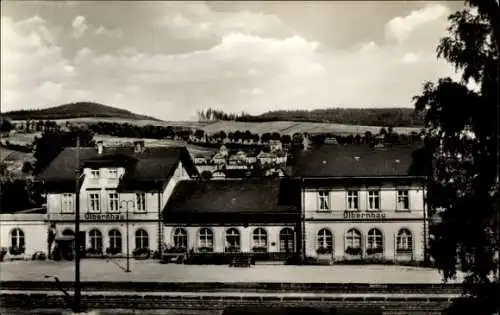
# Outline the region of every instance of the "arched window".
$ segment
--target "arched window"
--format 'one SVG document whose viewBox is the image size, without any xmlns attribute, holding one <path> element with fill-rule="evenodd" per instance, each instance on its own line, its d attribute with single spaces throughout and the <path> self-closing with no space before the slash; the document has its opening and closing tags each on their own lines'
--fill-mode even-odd
<svg viewBox="0 0 500 315">
<path fill-rule="evenodd" d="M 20 229 L 18 228 L 16 228 L 11 231 L 11 247 L 14 248 L 25 248 L 25 236 L 24 232 Z"/>
<path fill-rule="evenodd" d="M 226 242 L 225 251 L 228 252 L 239 252 L 240 250 L 240 234 L 238 230 L 234 228 L 231 228 L 226 231 Z"/>
<path fill-rule="evenodd" d="M 325 228 L 323 228 L 318 232 L 317 237 L 317 248 L 318 252 L 325 253 L 331 253 L 333 249 L 333 236 L 331 231 Z"/>
<path fill-rule="evenodd" d="M 351 229 L 347 232 L 346 237 L 346 248 L 359 249 L 361 248 L 361 234 L 358 230 L 354 229 Z"/>
<path fill-rule="evenodd" d="M 62 235 L 67 236 L 74 236 L 74 231 L 72 229 L 68 228 L 67 228 L 63 230 Z"/>
<path fill-rule="evenodd" d="M 148 233 L 143 229 L 138 229 L 135 234 L 135 238 L 136 248 L 149 248 L 149 240 Z"/>
<path fill-rule="evenodd" d="M 122 246 L 122 239 L 120 231 L 116 229 L 113 229 L 108 232 L 109 237 L 109 245 L 110 249 L 116 250 L 121 252 Z"/>
<path fill-rule="evenodd" d="M 187 247 L 187 232 L 182 228 L 176 228 L 173 235 L 174 247 L 177 248 L 182 249 L 186 249 Z"/>
<path fill-rule="evenodd" d="M 368 233 L 367 254 L 383 253 L 383 236 L 381 231 L 375 228 L 368 231 Z"/>
<path fill-rule="evenodd" d="M 207 228 L 201 228 L 199 232 L 199 239 L 198 250 L 201 252 L 213 252 L 214 246 L 214 239 L 213 232 L 211 229 Z"/>
<path fill-rule="evenodd" d="M 295 246 L 294 235 L 294 231 L 290 228 L 283 228 L 280 232 L 279 238 L 280 244 L 280 252 L 290 253 L 294 252 Z"/>
<path fill-rule="evenodd" d="M 253 251 L 259 251 L 257 252 L 267 251 L 267 233 L 265 229 L 263 228 L 256 228 L 253 232 L 252 239 L 253 237 Z"/>
<path fill-rule="evenodd" d="M 407 252 L 412 251 L 413 247 L 412 236 L 412 234 L 408 229 L 404 228 L 398 232 L 397 239 L 397 251 L 400 252 Z"/>
<path fill-rule="evenodd" d="M 103 245 L 102 233 L 99 230 L 95 229 L 94 229 L 89 232 L 90 244 L 92 250 L 98 251 L 102 251 Z"/>
</svg>

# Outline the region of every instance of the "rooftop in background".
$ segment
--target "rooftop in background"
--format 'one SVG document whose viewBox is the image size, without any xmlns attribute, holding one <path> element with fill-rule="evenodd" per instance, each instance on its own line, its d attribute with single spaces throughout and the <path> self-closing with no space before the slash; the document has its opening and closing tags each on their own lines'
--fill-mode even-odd
<svg viewBox="0 0 500 315">
<path fill-rule="evenodd" d="M 378 148 L 367 145 L 354 144 L 352 145 L 325 145 L 302 152 L 297 156 L 293 171 L 293 177 L 375 177 L 396 177 L 425 176 L 425 169 L 420 156 L 416 152 L 422 147 L 419 145 L 395 145 Z"/>
<path fill-rule="evenodd" d="M 36 178 L 37 179 L 53 184 L 53 188 L 49 183 L 48 187 L 56 189 L 69 186 L 69 189 L 75 189 L 69 183 L 74 183 L 75 177 L 75 169 L 87 166 L 96 166 L 100 165 L 109 166 L 122 166 L 126 168 L 126 172 L 120 182 L 119 189 L 124 190 L 139 188 L 143 190 L 157 189 L 170 179 L 178 164 L 182 161 L 183 165 L 191 176 L 197 176 L 198 172 L 192 160 L 188 151 L 185 147 L 144 147 L 141 152 L 135 152 L 134 146 L 122 146 L 120 147 L 103 147 L 103 151 L 100 155 L 97 148 L 91 147 L 81 147 L 79 153 L 80 162 L 77 166 L 77 148 L 73 147 L 64 149 Z"/>
<path fill-rule="evenodd" d="M 175 188 L 164 210 L 168 214 L 164 216 L 167 223 L 181 222 L 188 219 L 193 220 L 220 222 L 225 222 L 244 219 L 250 222 L 275 220 L 278 216 L 286 220 L 296 220 L 294 216 L 299 214 L 298 206 L 300 202 L 300 189 L 296 193 L 292 190 L 296 188 L 294 182 L 282 179 L 267 179 L 250 179 L 242 181 L 182 181 Z"/>
</svg>

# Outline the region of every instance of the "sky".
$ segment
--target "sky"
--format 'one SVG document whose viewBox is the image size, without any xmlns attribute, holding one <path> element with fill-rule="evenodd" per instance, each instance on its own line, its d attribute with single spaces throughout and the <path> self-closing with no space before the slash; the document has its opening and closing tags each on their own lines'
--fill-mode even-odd
<svg viewBox="0 0 500 315">
<path fill-rule="evenodd" d="M 440 38 L 446 35 L 448 15 L 463 8 L 463 2 L 440 1 L 396 1 L 392 2 L 372 1 L 328 1 L 260 2 L 214 1 L 207 2 L 59 1 L 1 1 L 1 98 L 2 112 L 21 109 L 37 109 L 78 101 L 92 101 L 167 120 L 195 120 L 197 111 L 211 107 L 229 112 L 257 114 L 271 110 L 288 109 L 402 107 L 412 107 L 412 97 L 420 93 L 424 82 L 447 76 L 456 77 L 454 68 L 445 61 L 436 57 L 436 47 Z"/>
</svg>

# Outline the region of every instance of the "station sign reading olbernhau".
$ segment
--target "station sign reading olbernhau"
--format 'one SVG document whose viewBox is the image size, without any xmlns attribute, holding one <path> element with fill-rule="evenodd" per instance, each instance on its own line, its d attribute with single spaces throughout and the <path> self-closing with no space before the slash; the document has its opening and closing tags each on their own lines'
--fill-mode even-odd
<svg viewBox="0 0 500 315">
<path fill-rule="evenodd" d="M 84 218 L 85 220 L 94 221 L 123 221 L 125 220 L 125 216 L 123 214 L 119 213 L 103 213 L 105 214 L 97 213 L 86 213 L 84 214 Z"/>
<path fill-rule="evenodd" d="M 386 214 L 382 212 L 370 212 L 350 211 L 345 211 L 344 214 L 344 219 L 356 220 L 357 219 L 363 220 L 364 219 L 384 219 L 386 218 Z"/>
</svg>

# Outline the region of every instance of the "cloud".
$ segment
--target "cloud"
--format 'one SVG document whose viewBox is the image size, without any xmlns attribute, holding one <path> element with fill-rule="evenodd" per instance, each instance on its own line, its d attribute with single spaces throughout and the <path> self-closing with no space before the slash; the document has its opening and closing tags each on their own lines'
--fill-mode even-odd
<svg viewBox="0 0 500 315">
<path fill-rule="evenodd" d="M 202 39 L 215 37 L 220 38 L 231 33 L 237 33 L 253 35 L 271 36 L 276 33 L 279 37 L 285 34 L 292 34 L 292 30 L 283 23 L 277 16 L 261 13 L 257 13 L 243 10 L 236 12 L 219 12 L 213 11 L 208 7 L 206 3 L 198 2 L 191 2 L 179 4 L 175 2 L 164 3 L 165 9 L 165 15 L 160 25 L 174 34 L 179 37 L 185 38 Z"/>
<path fill-rule="evenodd" d="M 442 20 L 448 16 L 450 12 L 448 8 L 440 4 L 429 4 L 421 9 L 410 13 L 409 15 L 402 17 L 396 17 L 390 20 L 386 25 L 386 32 L 389 37 L 395 39 L 400 42 L 404 41 L 409 38 L 414 31 L 421 27 L 440 20 Z"/>
<path fill-rule="evenodd" d="M 88 26 L 85 20 L 85 17 L 83 16 L 76 16 L 72 23 L 73 31 L 73 36 L 76 38 L 81 38 L 84 34 L 85 32 L 88 28 Z"/>
<path fill-rule="evenodd" d="M 2 16 L 2 105 L 7 109 L 26 107 L 45 107 L 78 100 L 91 100 L 170 120 L 190 119 L 198 110 L 210 106 L 233 112 L 243 111 L 255 114 L 275 109 L 305 109 L 331 107 L 411 106 L 411 97 L 420 92 L 424 81 L 453 74 L 453 69 L 444 61 L 437 61 L 434 48 L 445 32 L 446 14 L 434 4 L 388 21 L 385 27 L 388 42 L 369 40 L 346 49 L 324 49 L 320 43 L 296 34 L 274 15 L 244 12 L 234 14 L 215 12 L 204 4 L 190 2 L 182 6 L 166 3 L 161 5 L 171 9 L 162 20 L 162 27 L 150 28 L 144 31 L 158 32 L 155 37 L 168 42 L 172 30 L 192 41 L 213 37 L 213 44 L 208 47 L 184 53 L 165 54 L 160 51 L 152 52 L 143 51 L 132 45 L 125 45 L 113 51 L 101 52 L 98 47 L 81 47 L 71 58 L 63 54 L 57 31 L 39 17 L 17 22 Z M 87 26 L 84 33 L 125 39 L 129 34 L 93 26 L 84 19 L 78 19 Z"/>
</svg>

